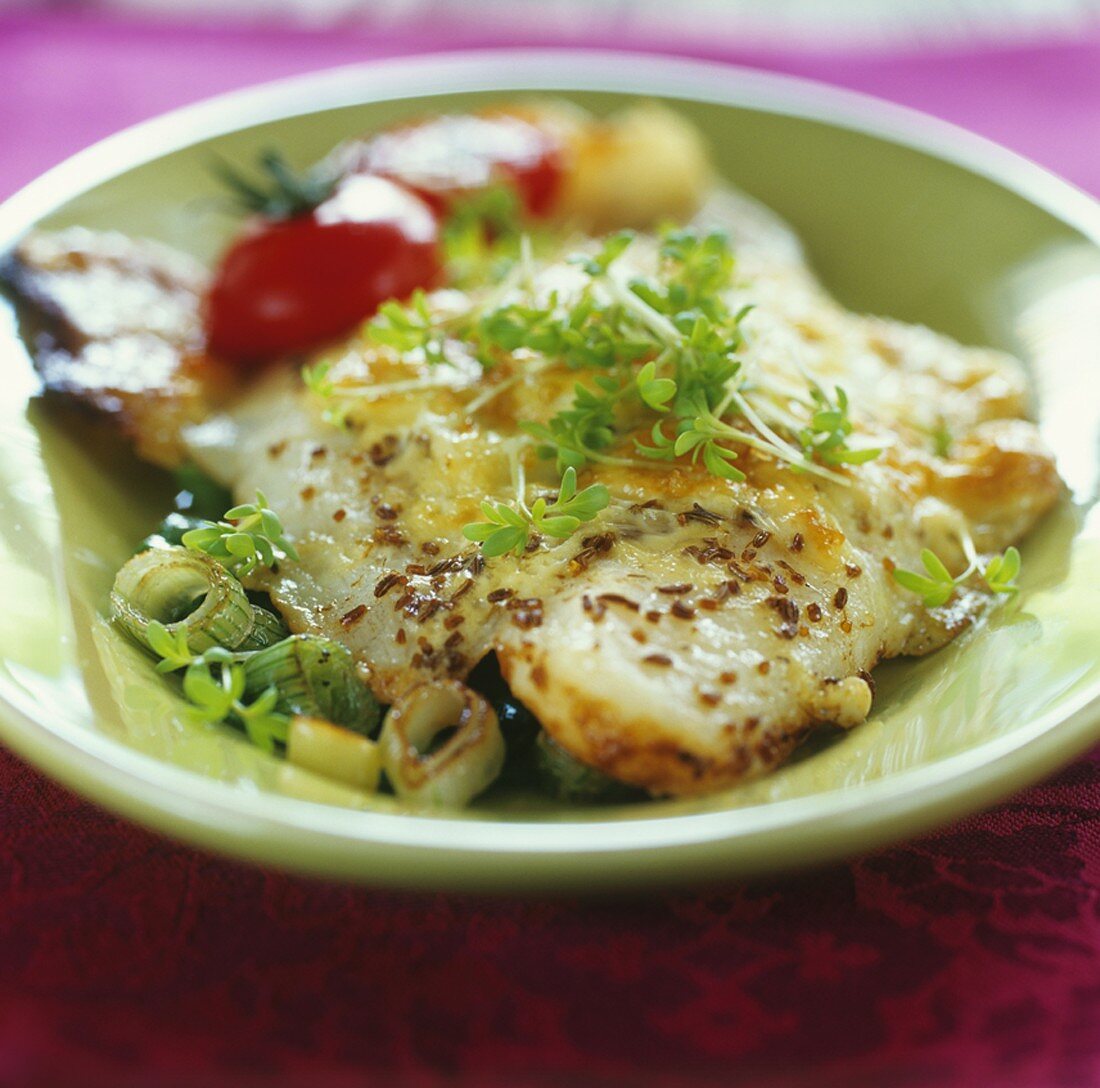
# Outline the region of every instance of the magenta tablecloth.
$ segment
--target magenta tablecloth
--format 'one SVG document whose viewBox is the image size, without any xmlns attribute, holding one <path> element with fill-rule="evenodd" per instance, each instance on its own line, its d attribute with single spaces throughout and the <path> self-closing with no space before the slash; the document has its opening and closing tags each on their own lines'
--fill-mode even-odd
<svg viewBox="0 0 1100 1088">
<path fill-rule="evenodd" d="M 1089 1086 L 1100 1082 L 1100 752 L 993 812 L 909 846 L 798 878 L 724 887 L 705 894 L 650 895 L 619 903 L 507 902 L 370 893 L 264 873 L 201 855 L 120 823 L 61 791 L 7 755 L 0 756 L 0 1086 L 252 1085 L 340 1088 L 344 1086 L 831 1085 Z M 0 196 L 97 137 L 169 107 L 254 81 L 384 55 L 490 42 L 491 35 L 455 28 L 412 36 L 177 29 L 56 17 L 0 17 Z M 1100 194 L 1100 37 L 1098 33 L 1076 44 L 950 55 L 743 56 L 730 59 L 825 79 L 926 109 L 999 140 Z"/>
</svg>

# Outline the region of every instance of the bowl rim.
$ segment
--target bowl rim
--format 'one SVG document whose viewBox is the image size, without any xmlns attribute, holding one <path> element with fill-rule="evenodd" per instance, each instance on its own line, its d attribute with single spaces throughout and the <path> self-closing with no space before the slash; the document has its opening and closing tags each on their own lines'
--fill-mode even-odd
<svg viewBox="0 0 1100 1088">
<path fill-rule="evenodd" d="M 1046 775 L 1100 739 L 1100 691 L 1083 692 L 1065 711 L 1040 715 L 1024 725 L 945 758 L 823 797 L 816 795 L 717 811 L 624 819 L 534 820 L 367 812 L 241 789 L 131 749 L 75 720 L 62 731 L 43 719 L 17 687 L 0 679 L 0 740 L 64 784 L 117 813 L 212 850 L 298 870 L 406 886 L 498 888 L 644 882 L 717 871 L 745 874 L 854 853 L 915 833 L 981 808 Z M 0 204 L 0 254 L 37 221 L 98 184 L 201 140 L 253 125 L 345 106 L 466 92 L 594 91 L 660 95 L 801 117 L 885 140 L 945 160 L 1007 189 L 1066 223 L 1100 247 L 1100 203 L 1033 162 L 977 135 L 914 110 L 819 82 L 716 62 L 609 50 L 534 48 L 474 50 L 372 61 L 281 79 L 206 99 L 122 130 L 62 162 Z"/>
</svg>

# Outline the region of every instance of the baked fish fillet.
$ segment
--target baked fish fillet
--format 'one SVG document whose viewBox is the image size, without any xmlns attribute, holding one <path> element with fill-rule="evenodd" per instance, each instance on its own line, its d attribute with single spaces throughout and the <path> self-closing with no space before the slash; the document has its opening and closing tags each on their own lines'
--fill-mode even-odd
<svg viewBox="0 0 1100 1088">
<path fill-rule="evenodd" d="M 143 324 L 140 310 L 109 327 L 56 340 L 38 359 L 47 384 L 67 365 L 85 368 L 92 347 L 104 374 L 127 373 L 123 421 L 145 455 L 165 463 L 182 450 L 245 499 L 261 488 L 296 542 L 301 562 L 281 567 L 265 584 L 293 630 L 334 636 L 353 650 L 373 691 L 389 702 L 426 677 L 462 677 L 493 651 L 512 689 L 558 743 L 586 764 L 657 794 L 690 795 L 724 787 L 773 769 L 817 723 L 853 726 L 867 717 L 874 696 L 870 670 L 882 659 L 933 650 L 965 628 L 988 605 L 986 595 L 964 589 L 945 607 L 930 610 L 891 577 L 895 567 L 918 568 L 921 548 L 930 546 L 955 570 L 965 565 L 958 539 L 968 532 L 981 552 L 1003 549 L 1027 531 L 1061 493 L 1057 472 L 1024 413 L 1025 387 L 1020 365 L 997 351 L 965 348 L 924 328 L 851 314 L 831 300 L 807 270 L 789 236 L 734 196 L 718 194 L 701 213 L 701 222 L 726 224 L 741 241 L 731 306 L 752 300 L 744 360 L 762 380 L 787 381 L 792 369 L 848 391 L 859 437 L 885 451 L 876 460 L 845 471 L 846 484 L 795 472 L 749 449 L 737 463 L 748 479 L 733 483 L 688 467 L 602 467 L 599 476 L 613 495 L 610 507 L 566 541 L 537 540 L 522 557 L 485 558 L 461 534 L 484 497 L 508 498 L 517 471 L 517 419 L 546 420 L 569 398 L 576 376 L 524 358 L 484 376 L 474 364 L 432 367 L 355 339 L 328 354 L 334 378 L 362 391 L 347 406 L 348 428 L 333 427 L 324 402 L 304 387 L 295 369 L 277 368 L 220 407 L 208 405 L 200 385 L 174 384 L 167 359 L 204 359 L 193 322 Z M 71 331 L 105 267 L 121 289 L 143 292 L 143 312 L 193 314 L 200 282 L 173 273 L 133 242 L 85 235 L 30 239 L 18 253 L 16 283 Z M 144 410 L 140 372 L 108 361 L 133 349 L 135 336 L 166 360 L 149 392 L 160 410 Z M 578 272 L 552 261 L 536 271 L 537 290 L 573 291 Z M 556 475 L 534 467 L 529 496 L 556 489 Z M 928 435 L 938 427 L 954 436 L 949 456 L 936 456 Z M 463 296 L 441 291 L 431 305 L 449 313 L 471 303 Z M 644 274 L 654 248 L 641 238 L 628 256 Z M 50 280 L 59 259 L 67 276 Z"/>
</svg>

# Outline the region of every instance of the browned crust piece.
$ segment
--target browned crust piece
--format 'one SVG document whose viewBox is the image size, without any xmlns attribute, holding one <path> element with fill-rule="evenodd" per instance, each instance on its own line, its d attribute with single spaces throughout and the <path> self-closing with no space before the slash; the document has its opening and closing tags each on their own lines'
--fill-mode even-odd
<svg viewBox="0 0 1100 1088">
<path fill-rule="evenodd" d="M 203 269 L 183 255 L 152 242 L 131 240 L 121 235 L 75 228 L 57 233 L 32 233 L 25 238 L 3 263 L 0 275 L 14 294 L 33 345 L 33 361 L 46 391 L 108 417 L 114 426 L 132 440 L 140 457 L 169 468 L 185 457 L 180 435 L 184 425 L 205 418 L 233 386 L 230 367 L 207 354 L 199 309 L 207 277 Z"/>
</svg>

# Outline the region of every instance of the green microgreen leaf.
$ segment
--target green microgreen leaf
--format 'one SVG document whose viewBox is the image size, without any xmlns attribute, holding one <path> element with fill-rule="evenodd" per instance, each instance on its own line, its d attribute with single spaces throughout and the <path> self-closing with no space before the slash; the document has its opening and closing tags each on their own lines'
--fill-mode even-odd
<svg viewBox="0 0 1100 1088">
<path fill-rule="evenodd" d="M 959 582 L 950 573 L 941 559 L 929 549 L 925 547 L 919 555 L 927 575 L 922 575 L 916 572 L 900 569 L 894 571 L 894 580 L 903 587 L 921 596 L 928 608 L 940 607 L 953 596 Z"/>
<path fill-rule="evenodd" d="M 532 236 L 523 219 L 523 209 L 514 186 L 494 186 L 456 201 L 448 211 L 441 230 L 442 248 L 450 285 L 463 288 L 498 282 L 521 256 L 521 239 L 526 232 L 530 241 Z"/>
<path fill-rule="evenodd" d="M 323 398 L 329 398 L 335 394 L 335 386 L 330 376 L 332 365 L 330 360 L 318 360 L 317 362 L 303 366 L 301 370 L 301 376 L 306 387 L 314 394 Z"/>
<path fill-rule="evenodd" d="M 731 281 L 734 265 L 733 255 L 728 236 L 724 232 L 714 231 L 701 236 L 689 229 L 675 229 L 664 232 L 660 252 L 664 267 L 664 290 L 657 295 L 663 313 L 671 314 L 697 310 L 713 322 L 724 322 L 728 316 L 720 297 Z M 743 313 L 735 318 L 734 324 L 738 324 Z"/>
<path fill-rule="evenodd" d="M 656 363 L 651 360 L 642 367 L 635 379 L 639 394 L 644 404 L 657 412 L 665 412 L 669 411 L 668 404 L 676 394 L 677 388 L 675 381 L 671 379 L 656 377 Z"/>
<path fill-rule="evenodd" d="M 954 591 L 954 583 L 947 585 L 909 570 L 898 569 L 894 571 L 894 580 L 904 588 L 921 596 L 927 607 L 938 607 L 946 603 Z"/>
<path fill-rule="evenodd" d="M 627 230 L 623 230 L 609 236 L 596 254 L 591 256 L 580 254 L 569 259 L 573 262 L 580 265 L 589 276 L 598 277 L 605 275 L 613 263 L 627 250 L 634 240 L 635 236 L 634 232 Z"/>
<path fill-rule="evenodd" d="M 293 545 L 286 537 L 279 516 L 269 508 L 262 492 L 256 491 L 256 502 L 238 505 L 226 512 L 223 519 L 217 522 L 206 522 L 182 535 L 182 544 L 192 550 L 206 552 L 237 576 L 244 578 L 258 567 L 273 568 L 280 553 L 288 559 L 298 561 L 298 555 Z"/>
<path fill-rule="evenodd" d="M 724 429 L 716 426 L 712 418 L 701 416 L 685 424 L 673 443 L 673 453 L 677 458 L 689 455 L 693 464 L 701 459 L 704 466 L 711 474 L 732 481 L 742 481 L 746 479 L 745 475 L 731 463 L 738 458 L 737 452 L 723 445 L 718 440 L 724 436 Z"/>
<path fill-rule="evenodd" d="M 931 549 L 925 548 L 921 550 L 921 561 L 926 570 L 933 580 L 943 584 L 949 583 L 954 585 L 954 579 L 941 559 Z"/>
<path fill-rule="evenodd" d="M 183 679 L 183 691 L 186 698 L 192 703 L 194 716 L 204 721 L 211 722 L 223 721 L 229 716 L 235 702 L 237 685 L 234 681 L 235 674 L 232 666 L 219 667 L 216 676 L 208 659 L 199 658 L 188 667 Z"/>
<path fill-rule="evenodd" d="M 182 626 L 173 633 L 169 631 L 165 625 L 155 620 L 150 620 L 146 630 L 146 639 L 149 646 L 161 659 L 156 668 L 159 673 L 171 672 L 188 666 L 196 659 L 187 642 L 186 631 Z"/>
<path fill-rule="evenodd" d="M 989 562 L 983 573 L 982 577 L 989 589 L 996 593 L 1011 595 L 1018 592 L 1019 588 L 1015 583 L 1021 568 L 1021 556 L 1016 547 L 1009 547 L 1002 555 L 994 556 Z"/>
<path fill-rule="evenodd" d="M 190 703 L 192 716 L 200 721 L 211 723 L 230 721 L 242 726 L 252 743 L 266 752 L 275 752 L 276 742 L 285 744 L 290 718 L 276 710 L 278 692 L 274 686 L 269 687 L 250 703 L 244 701 L 246 678 L 244 667 L 227 649 L 215 648 L 192 660 L 183 676 L 183 693 Z"/>
<path fill-rule="evenodd" d="M 835 386 L 835 400 L 831 399 L 819 385 L 811 383 L 810 392 L 815 408 L 808 426 L 801 430 L 798 437 L 807 460 L 816 460 L 826 465 L 861 464 L 876 459 L 881 453 L 881 449 L 855 448 L 848 447 L 847 440 L 854 428 L 849 416 L 849 401 L 845 390 L 839 386 Z"/>
<path fill-rule="evenodd" d="M 662 430 L 661 420 L 653 424 L 651 431 L 652 445 L 647 445 L 635 440 L 634 446 L 637 453 L 646 458 L 657 461 L 672 461 L 676 459 L 675 446 L 675 440 L 667 437 Z"/>
<path fill-rule="evenodd" d="M 704 443 L 702 458 L 704 465 L 712 475 L 732 481 L 742 481 L 746 479 L 745 474 L 733 466 L 731 462 L 737 458 L 736 452 L 720 445 L 716 442 L 711 441 Z"/>
<path fill-rule="evenodd" d="M 934 453 L 937 457 L 946 458 L 950 456 L 954 442 L 953 436 L 944 419 L 940 418 L 935 426 L 930 432 Z"/>
<path fill-rule="evenodd" d="M 607 487 L 601 484 L 593 484 L 578 492 L 576 488 L 576 470 L 572 467 L 568 467 L 563 474 L 558 496 L 553 503 L 546 507 L 546 513 L 552 517 L 556 514 L 574 518 L 581 522 L 589 521 L 609 505 L 610 497 Z"/>
<path fill-rule="evenodd" d="M 237 693 L 232 706 L 232 716 L 240 722 L 251 742 L 264 751 L 272 753 L 276 750 L 276 743 L 285 744 L 287 740 L 290 717 L 277 711 L 278 691 L 274 685 L 267 688 L 248 705 L 241 701 L 245 680 L 243 667 L 236 665 L 230 667 L 237 671 L 239 679 L 235 678 L 233 688 Z"/>
<path fill-rule="evenodd" d="M 980 570 L 972 542 L 967 534 L 963 541 L 966 552 L 971 558 L 971 564 L 958 578 L 952 576 L 941 559 L 929 549 L 922 549 L 921 560 L 926 574 L 900 569 L 894 571 L 894 580 L 904 588 L 921 596 L 927 607 L 938 607 L 948 602 L 958 587 L 979 571 L 984 585 L 994 593 L 1012 595 L 1019 591 L 1015 582 L 1021 568 L 1020 552 L 1014 547 L 1010 547 L 1002 554 L 990 559 L 984 570 Z"/>
<path fill-rule="evenodd" d="M 301 376 L 306 387 L 313 395 L 325 402 L 321 417 L 333 427 L 342 430 L 347 428 L 351 404 L 339 398 L 336 385 L 331 377 L 332 361 L 323 358 L 314 363 L 303 366 L 301 370 Z"/>
<path fill-rule="evenodd" d="M 388 346 L 404 354 L 414 351 L 421 352 L 426 362 L 433 365 L 446 362 L 445 348 L 446 338 L 443 330 L 436 325 L 429 307 L 426 293 L 421 289 L 416 289 L 406 304 L 392 300 L 382 304 L 374 318 L 366 325 L 367 337 L 376 344 Z"/>
<path fill-rule="evenodd" d="M 480 544 L 483 554 L 490 558 L 511 552 L 519 558 L 527 548 L 534 532 L 560 539 L 568 538 L 585 522 L 590 521 L 610 503 L 610 494 L 603 484 L 593 484 L 577 492 L 576 469 L 570 465 L 564 470 L 557 497 L 551 502 L 540 496 L 529 509 L 521 503 L 518 509 L 503 503 L 483 502 L 480 507 L 486 521 L 467 524 L 462 531 L 466 538 Z"/>
</svg>

